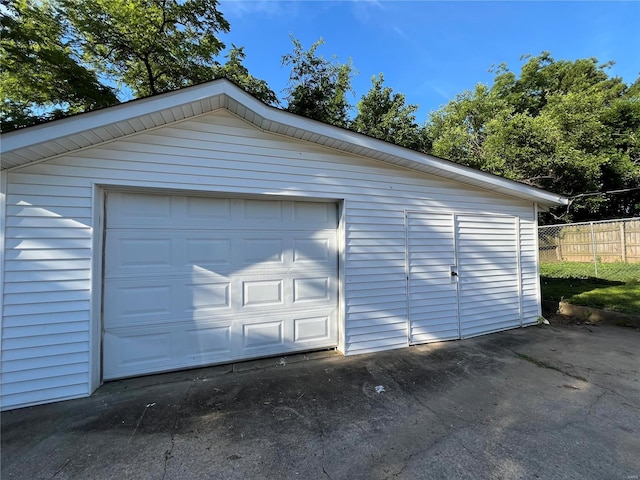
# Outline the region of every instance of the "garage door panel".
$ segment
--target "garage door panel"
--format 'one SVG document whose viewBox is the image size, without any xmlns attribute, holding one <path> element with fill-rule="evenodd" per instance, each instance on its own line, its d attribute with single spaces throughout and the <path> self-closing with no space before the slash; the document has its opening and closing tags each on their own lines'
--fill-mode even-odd
<svg viewBox="0 0 640 480">
<path fill-rule="evenodd" d="M 239 317 L 235 325 L 243 330 L 236 336 L 241 339 L 241 351 L 238 357 L 248 357 L 266 354 L 261 351 L 267 349 L 269 353 L 283 353 L 283 346 L 288 351 L 303 350 L 316 347 L 323 343 L 331 345 L 335 342 L 336 336 L 335 322 L 337 313 L 333 310 L 329 315 L 325 314 L 326 309 L 307 310 L 286 312 L 278 315 L 270 315 L 257 319 L 253 317 Z"/>
<path fill-rule="evenodd" d="M 122 283 L 110 281 L 105 282 L 105 298 L 110 300 L 104 304 L 104 316 L 109 319 L 109 325 L 113 326 L 126 325 L 136 325 L 168 321 L 175 317 L 176 313 L 175 303 L 177 299 L 176 289 L 180 289 L 172 279 L 157 279 L 149 282 L 141 281 L 127 281 Z"/>
<path fill-rule="evenodd" d="M 140 226 L 167 227 L 171 225 L 172 216 L 172 201 L 171 197 L 162 195 L 146 195 L 142 199 L 140 195 L 130 193 L 121 193 L 111 196 L 109 200 L 109 208 L 107 216 L 107 223 L 114 226 L 119 225 Z"/>
<path fill-rule="evenodd" d="M 332 283 L 328 276 L 321 276 L 319 277 L 295 278 L 293 280 L 293 302 L 298 303 L 321 302 L 328 301 L 332 298 L 330 294 Z"/>
<path fill-rule="evenodd" d="M 109 264 L 106 268 L 105 275 L 108 276 L 114 271 L 127 271 L 134 272 L 141 269 L 145 271 L 149 268 L 156 270 L 166 270 L 171 268 L 172 260 L 172 239 L 168 237 L 160 238 L 145 238 L 141 236 L 132 236 L 132 238 L 123 238 L 119 235 L 112 233 L 108 233 L 106 240 L 106 244 L 110 247 L 105 253 L 111 260 Z"/>
<path fill-rule="evenodd" d="M 319 341 L 329 341 L 331 338 L 331 317 L 326 315 L 322 316 L 317 316 L 294 318 L 294 342 L 298 345 L 302 345 L 303 346 L 310 342 L 315 343 Z"/>
<path fill-rule="evenodd" d="M 241 307 L 244 311 L 253 308 L 260 308 L 266 313 L 272 308 L 313 308 L 321 306 L 331 306 L 337 304 L 337 287 L 334 275 L 327 275 L 317 276 L 312 273 L 301 275 L 295 275 L 291 273 L 280 277 L 269 275 L 252 275 L 252 280 L 240 282 L 243 291 Z"/>
<path fill-rule="evenodd" d="M 212 358 L 218 358 L 230 355 L 231 351 L 231 338 L 230 331 L 231 329 L 229 325 L 219 326 L 212 326 L 208 327 L 200 325 L 196 328 L 185 330 L 186 335 L 185 338 L 187 344 L 184 351 L 187 352 L 184 356 L 187 360 L 192 359 L 202 362 L 207 362 L 212 360 Z"/>
<path fill-rule="evenodd" d="M 298 225 L 321 226 L 325 228 L 331 228 L 333 229 L 337 227 L 337 212 L 334 204 L 328 203 L 304 202 L 296 202 L 293 206 L 293 224 Z"/>
<path fill-rule="evenodd" d="M 271 201 L 267 202 L 259 200 L 243 200 L 242 209 L 243 219 L 250 221 L 247 223 L 256 224 L 277 224 L 284 220 L 283 202 L 279 201 Z"/>
<path fill-rule="evenodd" d="M 200 237 L 189 236 L 183 239 L 185 255 L 184 264 L 188 266 L 197 265 L 202 267 L 207 266 L 212 266 L 217 267 L 231 264 L 233 239 L 228 236 L 221 236 L 213 239 L 211 235 L 204 235 Z"/>
<path fill-rule="evenodd" d="M 129 328 L 117 329 L 104 334 L 104 349 L 110 353 L 109 361 L 103 363 L 103 376 L 105 380 L 207 364 L 223 361 L 230 356 L 232 351 L 230 321 L 226 325 L 200 323 L 196 325 L 192 321 L 177 324 L 133 329 Z"/>
<path fill-rule="evenodd" d="M 173 362 L 172 347 L 172 336 L 170 331 L 150 331 L 146 329 L 144 331 L 123 333 L 118 331 L 106 332 L 103 338 L 103 348 L 110 353 L 109 361 L 103 363 L 103 378 L 106 380 L 139 374 L 167 368 Z"/>
<path fill-rule="evenodd" d="M 171 315 L 173 302 L 172 285 L 165 285 L 119 288 L 118 293 L 119 302 L 117 307 L 118 311 L 118 317 L 130 317 Z"/>
<path fill-rule="evenodd" d="M 202 280 L 184 284 L 185 292 L 183 296 L 183 304 L 185 312 L 192 312 L 207 311 L 231 308 L 231 286 L 230 282 L 214 282 Z"/>
<path fill-rule="evenodd" d="M 242 325 L 242 340 L 243 338 L 242 348 L 244 351 L 268 348 L 281 347 L 277 350 L 282 350 L 284 343 L 284 320 L 274 320 L 274 321 L 255 323 L 250 323 Z"/>
<path fill-rule="evenodd" d="M 322 265 L 333 265 L 336 260 L 334 253 L 336 251 L 335 240 L 335 234 L 315 234 L 312 238 L 299 236 L 293 238 L 293 262 L 299 264 L 312 264 L 317 266 Z"/>
<path fill-rule="evenodd" d="M 217 198 L 195 197 L 187 197 L 183 200 L 186 205 L 186 213 L 183 217 L 188 225 L 194 224 L 201 226 L 203 222 L 211 222 L 230 221 L 232 217 L 231 210 L 231 202 L 229 199 Z M 171 197 L 174 204 L 182 200 L 178 197 Z"/>
<path fill-rule="evenodd" d="M 242 307 L 253 307 L 257 306 L 262 307 L 275 305 L 280 306 L 284 305 L 283 290 L 283 280 L 279 279 L 277 280 L 265 280 L 243 281 L 243 296 Z"/>
<path fill-rule="evenodd" d="M 300 268 L 327 269 L 335 270 L 337 264 L 335 232 L 322 231 L 309 233 L 305 237 L 303 232 L 281 232 L 265 234 L 258 232 L 242 232 L 218 234 L 177 231 L 160 233 L 149 230 L 139 232 L 123 229 L 114 229 L 107 232 L 105 255 L 111 260 L 105 267 L 105 277 L 143 274 L 147 276 L 151 273 L 160 274 L 197 273 L 198 269 L 210 270 L 216 273 L 231 273 L 241 271 L 245 272 L 294 267 L 298 264 Z"/>
<path fill-rule="evenodd" d="M 337 205 L 331 202 L 303 201 L 285 201 L 256 199 L 228 198 L 109 192 L 107 218 L 107 223 L 114 228 L 122 227 L 155 228 L 163 227 L 192 228 L 218 230 L 259 227 L 284 227 L 290 230 L 292 226 L 309 230 L 309 228 L 336 229 L 338 224 Z"/>
<path fill-rule="evenodd" d="M 232 286 L 230 281 L 225 281 L 224 277 L 213 280 L 201 277 L 191 279 L 180 277 L 152 279 L 142 277 L 125 279 L 120 281 L 112 279 L 105 282 L 105 298 L 110 300 L 104 304 L 104 315 L 108 322 L 107 326 L 153 324 L 160 324 L 189 318 L 194 315 L 209 315 L 213 313 L 228 312 L 232 311 L 231 298 Z"/>
<path fill-rule="evenodd" d="M 239 252 L 242 257 L 242 265 L 267 264 L 272 267 L 275 265 L 284 265 L 286 252 L 285 242 L 282 237 L 256 235 L 252 237 L 245 236 L 241 240 L 241 247 Z"/>
<path fill-rule="evenodd" d="M 107 203 L 107 225 L 105 251 L 104 310 L 104 378 L 108 379 L 318 348 L 333 347 L 337 342 L 337 212 L 335 204 L 194 197 L 165 197 L 156 195 L 110 194 Z M 153 214 L 152 221 L 138 221 L 146 212 Z"/>
</svg>

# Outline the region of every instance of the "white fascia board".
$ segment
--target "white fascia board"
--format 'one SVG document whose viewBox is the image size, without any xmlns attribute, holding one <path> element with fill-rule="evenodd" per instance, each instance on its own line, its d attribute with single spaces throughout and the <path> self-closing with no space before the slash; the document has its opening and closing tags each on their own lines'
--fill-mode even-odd
<svg viewBox="0 0 640 480">
<path fill-rule="evenodd" d="M 132 101 L 90 112 L 84 113 L 47 123 L 13 131 L 2 135 L 2 152 L 6 153 L 23 148 L 32 146 L 98 128 L 157 112 L 216 96 L 224 92 L 225 83 L 212 82 L 159 95 Z"/>
</svg>

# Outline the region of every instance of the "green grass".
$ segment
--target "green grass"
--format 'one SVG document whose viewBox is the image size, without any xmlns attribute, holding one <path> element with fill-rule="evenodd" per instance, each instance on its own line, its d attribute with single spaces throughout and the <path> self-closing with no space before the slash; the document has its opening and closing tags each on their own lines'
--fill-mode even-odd
<svg viewBox="0 0 640 480">
<path fill-rule="evenodd" d="M 629 314 L 640 314 L 640 264 L 611 263 L 607 264 L 598 264 L 598 272 L 599 278 L 594 278 L 594 265 L 589 263 L 564 262 L 562 263 L 546 263 L 540 265 L 542 295 L 544 300 L 565 301 L 572 304 L 607 309 Z"/>
<path fill-rule="evenodd" d="M 587 279 L 596 277 L 594 263 L 572 262 L 557 262 L 555 263 L 541 263 L 540 268 L 540 273 L 542 277 L 559 278 L 572 278 Z M 631 263 L 616 262 L 614 263 L 598 263 L 598 279 L 621 282 L 626 283 L 633 280 L 640 280 L 640 263 L 631 264 Z"/>
</svg>

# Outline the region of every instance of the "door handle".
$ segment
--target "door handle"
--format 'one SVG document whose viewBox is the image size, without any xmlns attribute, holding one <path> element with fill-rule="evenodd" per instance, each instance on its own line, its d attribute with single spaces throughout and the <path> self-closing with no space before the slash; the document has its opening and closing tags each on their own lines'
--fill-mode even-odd
<svg viewBox="0 0 640 480">
<path fill-rule="evenodd" d="M 455 277 L 458 276 L 458 273 L 454 271 L 451 271 L 451 276 Z"/>
</svg>

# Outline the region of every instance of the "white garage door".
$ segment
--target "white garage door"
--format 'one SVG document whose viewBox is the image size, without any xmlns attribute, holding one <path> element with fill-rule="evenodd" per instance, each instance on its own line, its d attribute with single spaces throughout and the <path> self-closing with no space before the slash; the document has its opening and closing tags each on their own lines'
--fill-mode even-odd
<svg viewBox="0 0 640 480">
<path fill-rule="evenodd" d="M 110 192 L 107 199 L 103 308 L 103 379 L 109 379 L 319 348 L 337 346 L 337 206 L 331 203 L 277 201 L 138 194 Z"/>
</svg>

